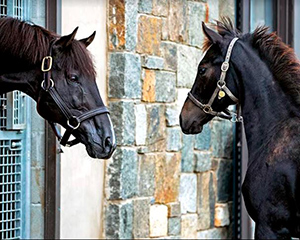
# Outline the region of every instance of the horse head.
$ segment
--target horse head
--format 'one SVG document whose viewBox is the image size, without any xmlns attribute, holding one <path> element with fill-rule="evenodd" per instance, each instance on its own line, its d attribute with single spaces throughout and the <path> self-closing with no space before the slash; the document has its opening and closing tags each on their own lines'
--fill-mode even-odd
<svg viewBox="0 0 300 240">
<path fill-rule="evenodd" d="M 182 109 L 180 116 L 180 124 L 182 131 L 186 134 L 196 134 L 201 132 L 204 124 L 205 124 L 217 116 L 228 119 L 232 118 L 230 111 L 226 109 L 230 105 L 238 103 L 237 97 L 238 93 L 237 75 L 232 66 L 230 67 L 229 61 L 233 46 L 237 40 L 237 38 L 228 37 L 225 33 L 217 33 L 209 28 L 203 23 L 202 25 L 203 31 L 206 37 L 206 41 L 204 44 L 204 50 L 206 50 L 198 66 L 198 69 L 195 81 Z"/>
<path fill-rule="evenodd" d="M 41 90 L 37 102 L 37 109 L 40 115 L 51 123 L 58 123 L 64 127 L 68 133 L 68 138 L 62 141 L 67 142 L 69 135 L 72 134 L 77 140 L 85 145 L 88 153 L 90 157 L 106 159 L 110 157 L 115 149 L 116 145 L 114 131 L 110 117 L 101 97 L 96 84 L 96 75 L 94 66 L 90 55 L 86 48 L 93 40 L 95 36 L 95 31 L 90 37 L 80 40 L 76 40 L 75 37 L 78 27 L 69 35 L 63 36 L 53 41 L 50 50 L 49 56 L 45 57 L 41 67 L 44 72 L 44 80 L 41 84 Z"/>
</svg>

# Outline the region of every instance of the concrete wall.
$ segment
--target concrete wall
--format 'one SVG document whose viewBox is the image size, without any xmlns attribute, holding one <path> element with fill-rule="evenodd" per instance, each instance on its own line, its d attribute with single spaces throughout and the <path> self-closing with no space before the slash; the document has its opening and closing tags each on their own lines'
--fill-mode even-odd
<svg viewBox="0 0 300 240">
<path fill-rule="evenodd" d="M 228 15 L 234 20 L 234 0 L 203 0 L 199 1 L 181 0 L 109 0 L 108 27 L 108 96 L 112 119 L 115 124 L 118 147 L 112 159 L 108 161 L 106 170 L 105 193 L 105 227 L 104 236 L 109 239 L 156 238 L 190 238 L 194 239 L 231 238 L 232 181 L 232 150 L 233 126 L 231 122 L 217 119 L 206 125 L 202 133 L 195 136 L 189 136 L 182 134 L 179 124 L 179 114 L 184 101 L 195 79 L 198 64 L 202 53 L 201 48 L 204 37 L 201 28 L 201 21 L 212 21 L 222 15 Z"/>
<path fill-rule="evenodd" d="M 61 155 L 61 238 L 99 238 L 101 233 L 102 221 L 102 211 L 104 168 L 104 161 L 100 160 L 95 160 L 88 157 L 84 146 L 80 144 L 69 149 L 65 148 L 63 149 L 65 153 Z M 95 30 L 97 31 L 96 36 L 93 42 L 88 48 L 94 57 L 96 68 L 97 66 L 97 82 L 102 98 L 106 100 L 106 0 L 90 0 L 86 1 L 78 0 L 62 0 L 61 19 L 61 23 L 62 35 L 71 33 L 76 26 L 80 26 L 76 38 L 79 39 L 87 37 Z"/>
</svg>

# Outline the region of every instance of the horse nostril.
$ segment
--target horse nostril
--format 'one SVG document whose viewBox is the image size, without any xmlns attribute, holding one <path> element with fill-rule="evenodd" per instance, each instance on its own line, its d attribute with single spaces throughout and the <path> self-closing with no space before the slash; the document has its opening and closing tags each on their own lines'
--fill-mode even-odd
<svg viewBox="0 0 300 240">
<path fill-rule="evenodd" d="M 108 137 L 105 139 L 104 146 L 106 150 L 108 148 L 110 150 L 112 146 L 111 139 L 112 138 Z"/>
</svg>

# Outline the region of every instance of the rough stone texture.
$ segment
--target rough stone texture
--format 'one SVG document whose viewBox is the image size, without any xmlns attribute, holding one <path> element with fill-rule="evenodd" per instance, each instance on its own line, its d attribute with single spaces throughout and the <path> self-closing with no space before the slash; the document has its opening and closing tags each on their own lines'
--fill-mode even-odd
<svg viewBox="0 0 300 240">
<path fill-rule="evenodd" d="M 147 69 L 143 70 L 143 77 L 142 75 L 143 82 L 142 97 L 142 101 L 149 102 L 155 102 L 155 98 L 156 94 L 155 89 L 156 81 L 155 72 L 154 70 L 150 70 Z"/>
<path fill-rule="evenodd" d="M 115 133 L 118 145 L 130 145 L 134 144 L 135 140 L 135 117 L 133 113 L 134 113 L 134 103 L 132 102 L 116 101 L 118 102 L 110 102 L 109 107 L 111 115 L 111 119 L 114 126 L 118 126 L 116 127 L 115 128 Z"/>
<path fill-rule="evenodd" d="M 155 204 L 150 207 L 150 237 L 160 237 L 167 236 L 168 230 L 168 219 L 167 217 L 168 211 L 167 207 L 168 206 Z"/>
<path fill-rule="evenodd" d="M 133 210 L 132 202 L 128 202 L 130 203 L 110 204 L 106 207 L 106 221 L 105 230 L 106 238 L 109 239 L 130 239 L 132 238 Z"/>
<path fill-rule="evenodd" d="M 219 202 L 223 202 L 228 201 L 232 199 L 232 166 L 232 161 L 226 160 L 221 160 L 220 159 L 219 164 L 217 171 L 217 190 L 218 188 L 217 195 L 217 201 Z"/>
<path fill-rule="evenodd" d="M 220 121 L 213 121 L 212 133 L 211 134 L 212 152 L 214 157 L 232 159 L 232 151 L 233 131 L 233 127 L 231 122 L 229 121 L 222 120 Z"/>
<path fill-rule="evenodd" d="M 166 150 L 169 151 L 178 151 L 180 150 L 182 146 L 181 133 L 181 129 L 178 127 L 173 127 L 171 128 L 167 128 L 166 134 L 167 136 L 167 146 Z"/>
<path fill-rule="evenodd" d="M 202 172 L 207 171 L 211 169 L 211 154 L 210 152 L 206 152 L 200 151 L 201 152 L 195 151 L 194 153 L 195 171 L 196 172 Z"/>
<path fill-rule="evenodd" d="M 109 161 L 107 169 L 106 190 L 106 194 L 108 199 L 125 199 L 130 198 L 136 195 L 137 189 L 137 152 L 133 149 L 121 148 L 117 148 L 117 149 L 111 160 Z"/>
<path fill-rule="evenodd" d="M 180 42 L 187 42 L 188 37 L 187 28 L 187 1 L 185 0 L 173 0 L 171 3 L 171 7 L 169 8 L 168 19 L 169 38 L 171 41 Z"/>
<path fill-rule="evenodd" d="M 183 45 L 180 45 L 177 50 L 178 51 L 177 70 L 177 86 L 180 87 L 184 87 L 191 88 L 195 80 L 197 72 L 199 61 L 201 57 L 202 53 L 201 51 L 195 48 Z"/>
<path fill-rule="evenodd" d="M 184 172 L 193 172 L 194 170 L 195 165 L 194 156 L 194 143 L 195 137 L 192 135 L 187 135 L 183 134 L 183 141 L 182 154 L 181 167 L 181 171 Z"/>
<path fill-rule="evenodd" d="M 206 9 L 205 4 L 201 2 L 188 2 L 188 10 L 189 22 L 188 20 L 189 27 L 188 25 L 189 31 L 189 44 L 194 46 L 201 47 L 204 39 L 204 34 L 202 34 L 202 21 L 205 21 L 205 17 Z"/>
<path fill-rule="evenodd" d="M 215 207 L 215 219 L 214 223 L 216 227 L 219 227 L 228 226 L 230 222 L 229 210 L 228 209 L 228 204 L 225 204 L 217 203 Z"/>
<path fill-rule="evenodd" d="M 220 0 L 219 3 L 219 20 L 221 16 L 226 16 L 233 20 L 234 18 L 235 20 L 234 12 L 235 14 L 235 0 Z"/>
<path fill-rule="evenodd" d="M 208 150 L 210 149 L 211 141 L 211 129 L 209 124 L 207 124 L 203 126 L 203 129 L 201 133 L 196 135 L 195 138 L 195 149 L 200 150 Z"/>
<path fill-rule="evenodd" d="M 156 102 L 174 102 L 176 98 L 176 88 L 175 90 L 176 82 L 176 77 L 175 73 L 163 71 L 156 71 L 155 77 L 156 75 L 155 92 L 155 98 Z"/>
<path fill-rule="evenodd" d="M 181 219 L 181 238 L 184 239 L 196 239 L 197 237 L 197 214 L 186 214 L 188 215 L 183 215 Z"/>
<path fill-rule="evenodd" d="M 136 129 L 135 133 L 136 145 L 145 145 L 146 141 L 147 133 L 147 112 L 145 106 L 146 105 L 140 104 L 136 105 L 135 106 L 135 115 Z"/>
<path fill-rule="evenodd" d="M 227 229 L 225 228 L 212 228 L 214 229 L 210 229 L 197 232 L 197 239 L 232 239 L 227 236 Z"/>
<path fill-rule="evenodd" d="M 167 18 L 162 18 L 162 34 L 161 39 L 163 40 L 167 40 L 168 38 L 168 22 Z"/>
<path fill-rule="evenodd" d="M 182 214 L 187 213 L 194 213 L 196 212 L 197 200 L 197 178 L 196 174 L 188 174 L 182 173 L 180 177 L 180 187 L 179 198 L 181 205 L 181 212 Z"/>
<path fill-rule="evenodd" d="M 213 22 L 217 19 L 219 19 L 219 4 L 220 0 L 207 0 L 208 8 L 209 12 L 208 17 L 208 22 Z"/>
<path fill-rule="evenodd" d="M 31 193 L 31 203 L 34 204 L 41 204 L 43 207 L 44 203 L 44 173 L 45 175 L 44 169 L 38 168 L 31 168 L 31 189 L 30 187 Z"/>
<path fill-rule="evenodd" d="M 156 169 L 155 164 L 158 157 L 156 154 L 141 154 L 139 158 L 139 169 L 138 176 L 139 192 L 139 196 L 153 196 L 155 191 L 155 173 Z"/>
<path fill-rule="evenodd" d="M 126 23 L 125 32 L 125 37 L 126 41 L 125 46 L 126 50 L 127 50 L 131 51 L 135 49 L 137 42 L 137 24 L 136 20 L 138 15 L 138 1 L 140 0 L 125 0 L 125 10 L 126 8 L 125 15 L 125 25 Z"/>
<path fill-rule="evenodd" d="M 161 52 L 162 56 L 165 60 L 165 64 L 164 68 L 167 70 L 176 71 L 177 69 L 177 45 L 173 43 L 167 42 L 162 42 L 161 45 Z"/>
<path fill-rule="evenodd" d="M 139 53 L 143 53 L 160 56 L 161 33 L 162 25 L 162 21 L 160 18 L 147 16 L 142 14 L 139 18 L 138 29 L 138 40 L 136 50 Z"/>
<path fill-rule="evenodd" d="M 43 239 L 44 237 L 44 221 L 41 220 L 44 219 L 44 208 L 39 204 L 35 204 L 30 206 L 30 221 L 31 219 L 30 226 L 30 235 L 32 239 Z"/>
<path fill-rule="evenodd" d="M 198 177 L 198 204 L 197 208 L 198 216 L 198 229 L 202 230 L 203 229 L 207 229 L 213 226 L 215 202 L 212 174 L 211 172 L 204 172 L 206 173 L 199 174 Z"/>
<path fill-rule="evenodd" d="M 110 65 L 109 72 L 109 83 L 108 96 L 112 98 L 141 98 L 141 65 L 140 56 L 135 54 L 129 53 L 109 53 L 109 61 Z"/>
<path fill-rule="evenodd" d="M 152 1 L 146 0 L 139 0 L 138 7 L 139 12 L 144 13 L 151 13 L 152 11 L 152 5 L 153 5 Z"/>
<path fill-rule="evenodd" d="M 169 218 L 168 225 L 168 235 L 176 235 L 174 236 L 180 235 L 181 231 L 181 218 L 179 217 L 172 217 L 174 218 Z"/>
<path fill-rule="evenodd" d="M 163 69 L 164 67 L 164 58 L 154 56 L 144 55 L 142 58 L 142 66 L 149 69 Z"/>
<path fill-rule="evenodd" d="M 147 111 L 148 115 L 147 120 L 148 125 L 147 138 L 146 144 L 149 151 L 161 151 L 165 150 L 166 146 L 165 131 L 165 113 L 164 115 L 165 110 L 164 106 L 155 104 L 156 105 L 147 106 Z"/>
<path fill-rule="evenodd" d="M 150 228 L 149 224 L 150 208 L 150 199 L 137 199 L 133 201 L 133 237 L 138 239 L 143 238 L 147 238 L 149 235 Z"/>
<path fill-rule="evenodd" d="M 166 153 L 165 155 L 161 154 L 157 155 L 161 157 L 156 157 L 156 162 L 155 185 L 155 201 L 158 203 L 163 203 L 176 202 L 178 199 L 179 188 L 180 174 L 180 157 L 181 157 L 179 153 Z"/>
<path fill-rule="evenodd" d="M 169 1 L 167 0 L 152 0 L 153 2 L 153 14 L 159 16 L 167 16 L 168 14 L 168 7 Z"/>
<path fill-rule="evenodd" d="M 181 214 L 180 203 L 178 202 L 172 202 L 167 204 L 168 208 L 168 217 L 179 217 Z"/>
<path fill-rule="evenodd" d="M 166 108 L 166 120 L 167 122 L 166 121 L 167 126 L 174 126 L 179 125 L 179 121 L 178 106 L 173 104 L 174 105 L 167 105 Z"/>
</svg>

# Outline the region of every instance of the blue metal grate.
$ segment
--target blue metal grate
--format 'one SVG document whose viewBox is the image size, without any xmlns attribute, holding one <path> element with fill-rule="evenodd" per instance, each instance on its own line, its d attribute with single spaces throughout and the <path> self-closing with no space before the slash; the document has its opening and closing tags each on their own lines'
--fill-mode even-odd
<svg viewBox="0 0 300 240">
<path fill-rule="evenodd" d="M 4 95 L 0 95 L 0 130 L 4 130 L 6 128 L 7 124 L 7 99 L 6 94 L 2 94 Z"/>
<path fill-rule="evenodd" d="M 23 1 L 21 0 L 14 0 L 14 6 L 13 17 L 20 19 L 23 19 Z"/>
<path fill-rule="evenodd" d="M 7 0 L 0 0 L 0 17 L 5 17 L 7 14 Z"/>
<path fill-rule="evenodd" d="M 21 160 L 22 152 L 20 148 L 21 144 L 20 140 L 13 140 L 0 140 L 0 227 L 0 239 L 20 239 L 21 237 L 21 196 Z"/>
</svg>

